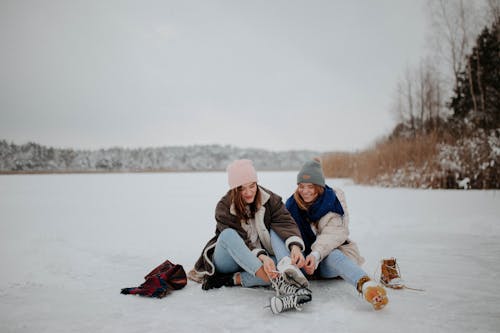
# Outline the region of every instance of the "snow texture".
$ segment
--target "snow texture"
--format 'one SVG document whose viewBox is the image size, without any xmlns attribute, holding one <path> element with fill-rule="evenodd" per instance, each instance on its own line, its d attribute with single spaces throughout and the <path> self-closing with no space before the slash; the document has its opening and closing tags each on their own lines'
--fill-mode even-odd
<svg viewBox="0 0 500 333">
<path fill-rule="evenodd" d="M 305 305 L 302 312 L 293 311 L 274 316 L 266 306 L 273 292 L 266 288 L 248 289 L 238 287 L 204 291 L 194 282 L 162 299 L 153 299 L 120 294 L 120 288 L 140 285 L 150 270 L 167 258 L 189 270 L 214 230 L 214 206 L 227 189 L 225 173 L 220 172 L 198 173 L 40 175 L 0 175 L 0 332 L 280 332 L 497 332 L 500 325 L 500 297 L 498 292 L 500 245 L 500 193 L 496 191 L 470 191 L 394 189 L 360 186 L 343 179 L 329 179 L 326 183 L 344 188 L 351 216 L 351 238 L 358 242 L 362 255 L 368 260 L 363 269 L 373 276 L 381 258 L 396 257 L 408 286 L 426 289 L 422 292 L 406 290 L 388 290 L 390 304 L 377 313 L 344 280 L 312 281 L 313 301 Z M 296 172 L 259 172 L 260 183 L 286 198 L 294 189 Z"/>
</svg>

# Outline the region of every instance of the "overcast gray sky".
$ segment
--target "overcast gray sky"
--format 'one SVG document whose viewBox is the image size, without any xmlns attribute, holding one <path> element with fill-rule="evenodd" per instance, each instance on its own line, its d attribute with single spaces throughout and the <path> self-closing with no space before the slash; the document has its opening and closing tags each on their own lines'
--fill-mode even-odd
<svg viewBox="0 0 500 333">
<path fill-rule="evenodd" d="M 190 1 L 132 1 L 0 0 L 0 138 L 17 143 L 32 141 L 57 147 L 96 148 L 115 146 L 134 147 L 203 144 L 225 144 L 274 150 L 307 149 L 323 151 L 363 149 L 392 129 L 396 121 L 389 111 L 398 78 L 424 55 L 425 22 L 423 0 L 237 1 L 194 0 Z"/>
</svg>

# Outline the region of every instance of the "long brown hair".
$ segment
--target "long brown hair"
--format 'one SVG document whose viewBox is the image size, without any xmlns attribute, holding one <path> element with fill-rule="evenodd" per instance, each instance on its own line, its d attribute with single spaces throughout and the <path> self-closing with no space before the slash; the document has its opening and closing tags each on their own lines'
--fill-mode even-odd
<svg viewBox="0 0 500 333">
<path fill-rule="evenodd" d="M 236 212 L 236 215 L 240 221 L 242 220 L 247 221 L 250 219 L 255 217 L 255 212 L 259 209 L 261 205 L 261 201 L 260 190 L 259 186 L 257 184 L 257 188 L 253 202 L 249 204 L 246 203 L 241 194 L 242 190 L 242 186 L 240 186 L 231 190 L 231 199 L 234 204 Z"/>
<path fill-rule="evenodd" d="M 297 204 L 301 210 L 306 210 L 306 212 L 309 208 L 314 202 L 306 203 L 303 199 L 299 193 L 299 189 L 297 186 L 297 188 L 293 195 L 295 200 Z M 315 200 L 321 196 L 324 192 L 324 188 L 322 186 L 315 184 L 313 184 L 315 190 L 317 194 L 317 196 Z"/>
</svg>

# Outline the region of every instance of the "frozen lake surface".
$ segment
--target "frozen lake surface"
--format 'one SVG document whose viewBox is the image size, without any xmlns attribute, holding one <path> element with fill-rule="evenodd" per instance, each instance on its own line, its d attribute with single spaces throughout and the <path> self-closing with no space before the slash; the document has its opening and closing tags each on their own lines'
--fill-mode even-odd
<svg viewBox="0 0 500 333">
<path fill-rule="evenodd" d="M 391 189 L 353 185 L 348 179 L 328 179 L 327 183 L 345 190 L 351 218 L 351 238 L 358 243 L 361 253 L 367 261 L 363 268 L 373 276 L 381 258 L 396 257 L 407 284 L 426 291 L 388 290 L 390 303 L 384 310 L 376 312 L 343 280 L 312 281 L 313 301 L 305 305 L 302 312 L 293 311 L 275 315 L 265 308 L 273 292 L 266 289 L 224 288 L 203 292 L 199 285 L 190 281 L 186 287 L 159 300 L 120 294 L 120 288 L 140 285 L 149 271 L 166 259 L 183 265 L 187 272 L 193 265 L 206 241 L 213 235 L 215 223 L 213 218 L 215 205 L 227 189 L 225 173 L 206 173 L 38 175 L 0 176 L 0 332 L 224 332 L 423 332 L 498 332 L 500 325 L 500 264 L 500 191 L 470 191 Z M 294 191 L 296 172 L 259 172 L 259 183 L 286 198 Z"/>
</svg>

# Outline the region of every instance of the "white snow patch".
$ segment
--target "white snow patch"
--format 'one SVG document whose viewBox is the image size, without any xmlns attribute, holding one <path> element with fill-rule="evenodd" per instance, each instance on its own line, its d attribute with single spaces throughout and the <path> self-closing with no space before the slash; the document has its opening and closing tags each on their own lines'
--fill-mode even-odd
<svg viewBox="0 0 500 333">
<path fill-rule="evenodd" d="M 364 269 L 371 274 L 376 271 L 380 258 L 397 257 L 406 284 L 426 291 L 388 290 L 390 303 L 383 311 L 376 312 L 343 280 L 312 281 L 313 299 L 303 310 L 274 315 L 265 307 L 273 292 L 266 289 L 225 288 L 203 292 L 199 285 L 190 281 L 186 287 L 160 300 L 119 294 L 121 287 L 138 286 L 149 271 L 167 258 L 190 269 L 205 243 L 214 234 L 214 206 L 226 190 L 226 175 L 222 173 L 171 173 L 166 174 L 117 174 L 0 176 L 0 332 L 310 332 L 314 331 L 335 332 L 495 332 L 500 326 L 500 295 L 492 289 L 500 279 L 500 222 L 500 193 L 496 191 L 465 191 L 392 189 L 352 185 L 352 181 L 329 179 L 328 183 L 345 189 L 351 215 L 351 238 L 357 241 L 363 256 L 367 259 Z M 286 198 L 295 188 L 296 172 L 260 172 L 260 183 Z"/>
</svg>

